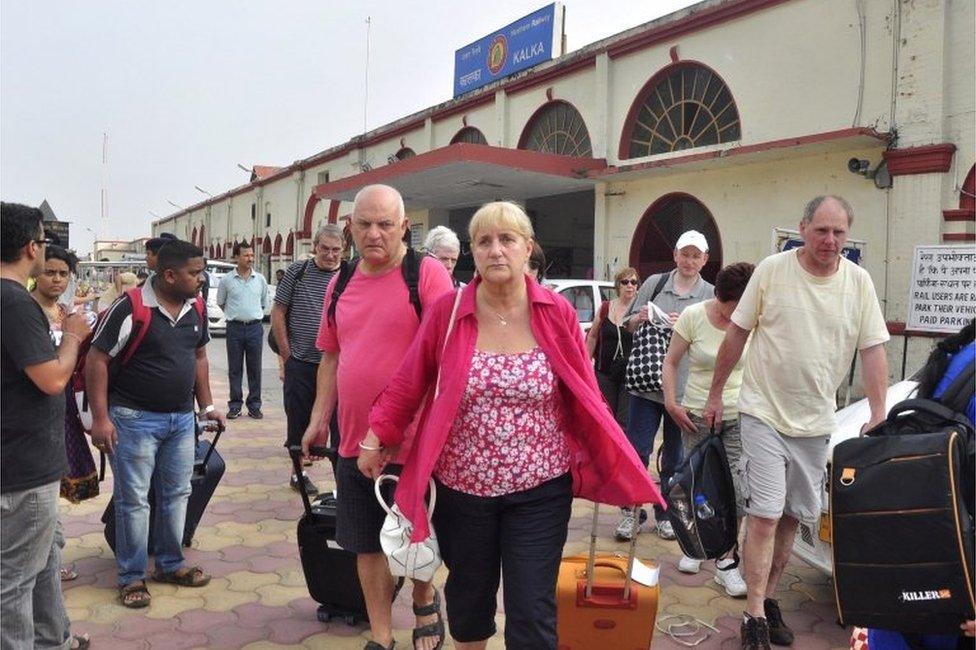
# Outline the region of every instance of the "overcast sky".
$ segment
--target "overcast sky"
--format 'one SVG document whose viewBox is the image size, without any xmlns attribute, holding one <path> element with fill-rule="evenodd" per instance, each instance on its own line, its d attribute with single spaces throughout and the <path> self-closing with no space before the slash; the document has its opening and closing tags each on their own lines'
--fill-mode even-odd
<svg viewBox="0 0 976 650">
<path fill-rule="evenodd" d="M 236 165 L 285 165 L 345 141 L 363 131 L 364 70 L 367 16 L 372 17 L 367 131 L 452 97 L 453 51 L 546 4 L 544 0 L 495 0 L 489 3 L 436 0 L 397 2 L 380 0 L 263 2 L 210 0 L 203 2 L 141 2 L 4 0 L 0 6 L 0 193 L 4 200 L 38 205 L 46 197 L 60 218 L 72 221 L 72 247 L 87 253 L 96 230 L 101 238 L 130 239 L 148 234 L 153 211 L 161 217 L 176 211 L 167 201 L 186 206 L 205 198 L 194 185 L 216 194 L 246 182 L 249 176 Z M 570 51 L 693 3 L 689 0 L 565 0 L 567 46 Z M 103 176 L 108 195 L 108 227 L 102 232 L 99 221 Z M 102 166 L 103 133 L 108 133 L 108 165 Z"/>
</svg>

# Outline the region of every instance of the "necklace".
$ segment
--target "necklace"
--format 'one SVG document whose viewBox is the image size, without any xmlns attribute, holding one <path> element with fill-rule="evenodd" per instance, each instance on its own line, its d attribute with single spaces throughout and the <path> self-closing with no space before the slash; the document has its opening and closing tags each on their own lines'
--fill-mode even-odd
<svg viewBox="0 0 976 650">
<path fill-rule="evenodd" d="M 492 312 L 496 315 L 496 316 L 500 322 L 501 325 L 507 327 L 509 323 L 508 322 L 501 314 L 495 311 Z"/>
</svg>

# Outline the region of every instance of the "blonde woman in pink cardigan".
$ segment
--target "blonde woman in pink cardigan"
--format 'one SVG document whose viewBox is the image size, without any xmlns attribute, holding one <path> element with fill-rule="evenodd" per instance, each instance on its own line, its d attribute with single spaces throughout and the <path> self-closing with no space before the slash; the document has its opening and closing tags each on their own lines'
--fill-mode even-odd
<svg viewBox="0 0 976 650">
<path fill-rule="evenodd" d="M 395 501 L 413 524 L 415 541 L 428 537 L 424 498 L 430 476 L 437 482 L 438 499 L 433 521 L 444 561 L 450 571 L 445 590 L 450 631 L 459 649 L 483 648 L 495 631 L 496 596 L 502 569 L 505 575 L 506 648 L 556 649 L 555 583 L 574 496 L 617 506 L 663 502 L 600 393 L 574 311 L 567 301 L 527 278 L 525 268 L 534 245 L 532 224 L 519 205 L 498 201 L 479 208 L 468 227 L 477 276 L 461 293 L 443 297 L 431 307 L 405 360 L 373 408 L 358 467 L 375 479 L 404 442 L 402 433 L 421 407 L 421 420 L 399 483 Z"/>
</svg>

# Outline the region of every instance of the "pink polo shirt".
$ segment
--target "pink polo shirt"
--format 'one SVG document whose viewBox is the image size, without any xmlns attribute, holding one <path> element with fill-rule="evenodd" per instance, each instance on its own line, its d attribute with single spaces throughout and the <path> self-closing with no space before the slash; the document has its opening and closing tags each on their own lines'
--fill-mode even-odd
<svg viewBox="0 0 976 650">
<path fill-rule="evenodd" d="M 330 323 L 326 313 L 338 275 L 332 279 L 325 294 L 322 317 L 316 343 L 318 349 L 328 353 L 339 352 L 337 386 L 339 399 L 339 423 L 341 434 L 340 456 L 355 457 L 359 455 L 359 444 L 367 433 L 370 408 L 402 361 L 421 324 L 409 299 L 408 290 L 399 266 L 377 276 L 365 276 L 358 266 L 337 303 L 334 323 Z M 426 256 L 421 259 L 418 288 L 424 314 L 440 296 L 453 291 L 453 284 L 448 273 L 437 260 Z M 401 456 L 406 457 L 416 424 L 411 422 L 404 431 L 405 441 Z"/>
</svg>

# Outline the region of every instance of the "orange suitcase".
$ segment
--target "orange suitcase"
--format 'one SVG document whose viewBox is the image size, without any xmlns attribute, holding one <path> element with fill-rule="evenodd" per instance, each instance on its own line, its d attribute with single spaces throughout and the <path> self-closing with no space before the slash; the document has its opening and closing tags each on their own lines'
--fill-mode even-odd
<svg viewBox="0 0 976 650">
<path fill-rule="evenodd" d="M 589 556 L 564 557 L 560 566 L 557 583 L 557 630 L 559 650 L 647 650 L 651 644 L 657 612 L 659 589 L 655 578 L 651 587 L 634 581 L 631 576 L 636 550 L 636 535 L 632 541 L 629 556 L 595 555 L 598 507 L 595 503 Z"/>
</svg>

